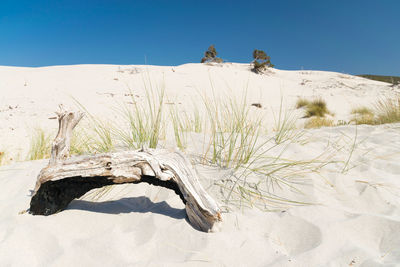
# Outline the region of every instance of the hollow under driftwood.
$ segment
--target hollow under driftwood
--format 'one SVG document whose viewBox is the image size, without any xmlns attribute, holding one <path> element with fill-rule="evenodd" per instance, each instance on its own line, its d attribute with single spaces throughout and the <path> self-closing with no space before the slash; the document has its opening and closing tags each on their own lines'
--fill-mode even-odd
<svg viewBox="0 0 400 267">
<path fill-rule="evenodd" d="M 191 164 L 182 153 L 159 149 L 150 149 L 135 151 L 125 151 L 121 152 L 69 157 L 69 142 L 74 128 L 83 116 L 81 113 L 65 111 L 61 106 L 61 111 L 57 113 L 59 122 L 59 130 L 56 138 L 53 143 L 51 158 L 48 166 L 42 169 L 38 177 L 30 205 L 29 213 L 36 215 L 50 215 L 65 209 L 72 200 L 80 197 L 89 191 L 106 185 L 143 182 L 168 188 L 175 191 L 184 202 L 187 215 L 190 222 L 194 227 L 204 231 L 211 231 L 217 223 L 221 221 L 221 214 L 218 205 L 208 194 L 201 185 L 196 173 Z"/>
</svg>

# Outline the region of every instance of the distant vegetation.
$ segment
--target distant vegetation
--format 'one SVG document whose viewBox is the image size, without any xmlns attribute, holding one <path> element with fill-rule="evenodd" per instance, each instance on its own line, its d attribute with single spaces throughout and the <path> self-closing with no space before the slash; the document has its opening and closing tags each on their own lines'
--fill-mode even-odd
<svg viewBox="0 0 400 267">
<path fill-rule="evenodd" d="M 315 116 L 320 117 L 324 117 L 325 115 L 330 113 L 328 109 L 327 108 L 326 102 L 322 99 L 316 99 L 310 102 L 310 101 L 302 98 L 298 100 L 296 104 L 296 108 L 305 108 L 305 117 L 307 118 Z"/>
<path fill-rule="evenodd" d="M 351 112 L 354 116 L 353 122 L 357 124 L 364 124 L 375 125 L 389 123 L 396 123 L 400 122 L 400 98 L 395 99 L 388 98 L 379 100 L 374 104 L 374 108 L 372 109 L 365 107 L 360 107 L 352 110 Z"/>
<path fill-rule="evenodd" d="M 271 62 L 270 57 L 262 50 L 255 49 L 252 55 L 254 60 L 250 63 L 253 65 L 252 71 L 256 73 L 261 73 L 267 69 L 269 67 L 274 67 L 274 66 Z M 216 50 L 214 45 L 210 45 L 207 50 L 204 54 L 204 56 L 201 60 L 201 63 L 222 63 L 223 61 L 221 58 L 217 57 L 218 53 Z"/>
<path fill-rule="evenodd" d="M 400 77 L 398 76 L 390 76 L 374 75 L 364 74 L 362 75 L 355 75 L 357 76 L 373 80 L 389 83 L 394 84 L 400 84 Z"/>
<path fill-rule="evenodd" d="M 252 60 L 253 66 L 252 72 L 253 71 L 256 73 L 260 73 L 266 69 L 268 67 L 273 67 L 275 66 L 271 63 L 270 58 L 263 50 L 259 50 L 255 49 L 253 52 L 253 60 L 254 58 L 253 62 Z"/>
<path fill-rule="evenodd" d="M 204 57 L 201 59 L 201 63 L 213 62 L 216 63 L 221 63 L 224 61 L 221 58 L 217 57 L 217 53 L 218 54 L 214 46 L 215 45 L 211 45 L 205 53 Z"/>
</svg>

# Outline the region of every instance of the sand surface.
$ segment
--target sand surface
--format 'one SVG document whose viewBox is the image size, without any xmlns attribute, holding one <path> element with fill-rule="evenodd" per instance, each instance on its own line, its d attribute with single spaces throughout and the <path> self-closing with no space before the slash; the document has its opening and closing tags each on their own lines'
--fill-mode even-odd
<svg viewBox="0 0 400 267">
<path fill-rule="evenodd" d="M 285 108 L 292 108 L 300 97 L 311 99 L 322 97 L 327 103 L 328 108 L 334 115 L 333 119 L 337 121 L 350 119 L 350 113 L 353 108 L 365 105 L 369 106 L 378 99 L 400 94 L 400 88 L 390 88 L 389 84 L 340 73 L 317 71 L 288 71 L 273 69 L 266 75 L 258 75 L 251 72 L 248 64 L 227 63 L 222 65 L 212 66 L 197 64 L 187 64 L 175 67 L 157 66 L 78 65 L 35 68 L 5 67 L 0 65 L 0 122 L 1 150 L 9 151 L 8 161 L 25 160 L 31 136 L 36 127 L 55 132 L 57 125 L 51 118 L 61 102 L 69 107 L 77 107 L 77 102 L 84 106 L 89 112 L 106 120 L 114 122 L 120 120 L 119 115 L 115 110 L 123 104 L 131 105 L 132 101 L 146 102 L 145 90 L 165 88 L 167 103 L 173 103 L 185 110 L 191 110 L 196 105 L 201 106 L 201 95 L 211 96 L 215 94 L 219 97 L 229 97 L 233 95 L 239 99 L 246 94 L 248 104 L 259 103 L 265 112 L 265 120 L 271 129 L 278 112 L 282 101 Z"/>
<path fill-rule="evenodd" d="M 310 171 L 299 175 L 296 185 L 301 193 L 286 187 L 275 188 L 276 195 L 313 205 L 278 205 L 273 213 L 245 206 L 228 206 L 217 182 L 232 175 L 231 170 L 201 164 L 193 160 L 204 186 L 223 208 L 223 221 L 218 232 L 212 233 L 199 232 L 188 223 L 183 204 L 177 195 L 166 189 L 145 184 L 116 186 L 108 193 L 95 201 L 90 193 L 72 202 L 67 210 L 47 217 L 18 213 L 29 208 L 30 194 L 40 170 L 47 164 L 47 160 L 15 162 L 24 158 L 29 146 L 31 129 L 38 126 L 55 131 L 57 124 L 52 118 L 58 104 L 63 103 L 74 106 L 72 96 L 94 114 L 110 120 L 119 120 L 118 115 L 110 111 L 119 103 L 131 101 L 127 88 L 131 88 L 139 102 L 144 97 L 143 72 L 159 85 L 164 83 L 169 100 L 189 110 L 199 93 L 225 90 L 239 96 L 247 87 L 248 103 L 261 103 L 269 122 L 273 121 L 271 113 L 278 110 L 283 96 L 287 107 L 292 107 L 299 97 L 324 97 L 336 120 L 348 120 L 353 106 L 370 104 L 381 96 L 392 96 L 399 93 L 399 89 L 390 87 L 386 84 L 339 73 L 308 71 L 286 71 L 274 69 L 267 75 L 257 75 L 248 71 L 248 64 L 226 64 L 219 66 L 189 64 L 175 67 L 91 65 L 36 68 L 0 67 L 0 146 L 7 149 L 10 164 L 0 167 L 0 266 L 398 266 L 400 262 L 400 123 L 375 126 L 357 126 L 351 125 L 305 130 L 303 137 L 306 141 L 283 144 L 268 152 L 271 157 L 280 155 L 291 160 L 313 159 L 322 154 L 329 163 L 317 172 Z M 201 136 L 193 134 L 187 149 L 188 157 L 192 157 L 203 142 Z M 271 130 L 265 138 L 275 134 Z"/>
</svg>

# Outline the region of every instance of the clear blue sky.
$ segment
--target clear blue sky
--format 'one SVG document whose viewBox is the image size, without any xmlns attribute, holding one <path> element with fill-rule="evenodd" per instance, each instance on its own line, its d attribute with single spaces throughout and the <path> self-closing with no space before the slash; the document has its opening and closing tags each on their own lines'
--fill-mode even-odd
<svg viewBox="0 0 400 267">
<path fill-rule="evenodd" d="M 178 65 L 191 62 L 199 62 L 204 52 L 210 44 L 214 44 L 219 54 L 224 60 L 232 62 L 250 62 L 252 52 L 255 48 L 265 50 L 278 69 L 302 69 L 329 70 L 355 74 L 363 74 L 400 75 L 400 0 L 320 0 L 228 1 L 216 0 L 212 1 L 188 0 L 177 1 L 169 0 L 160 1 L 86 0 L 0 0 L 0 65 L 25 66 L 38 66 L 80 64 L 131 64 Z"/>
</svg>

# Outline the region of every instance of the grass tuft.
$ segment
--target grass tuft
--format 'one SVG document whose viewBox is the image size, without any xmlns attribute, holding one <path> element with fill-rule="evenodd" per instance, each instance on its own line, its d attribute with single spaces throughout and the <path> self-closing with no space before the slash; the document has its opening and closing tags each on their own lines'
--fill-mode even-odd
<svg viewBox="0 0 400 267">
<path fill-rule="evenodd" d="M 198 107 L 195 104 L 192 117 L 188 116 L 187 117 L 187 129 L 196 133 L 201 133 L 203 129 L 203 122 L 202 120 L 204 119 L 200 114 Z"/>
<path fill-rule="evenodd" d="M 6 155 L 5 151 L 0 151 L 0 166 L 4 164 L 5 162 L 5 155 Z"/>
<path fill-rule="evenodd" d="M 103 153 L 113 151 L 115 146 L 113 138 L 113 132 L 112 130 L 113 128 L 110 123 L 102 121 L 93 117 L 92 118 L 92 122 L 91 129 L 93 133 L 89 139 L 88 142 L 88 150 L 95 153 Z"/>
<path fill-rule="evenodd" d="M 243 165 L 247 164 L 259 148 L 258 143 L 259 137 L 262 131 L 262 119 L 260 114 L 250 114 L 250 106 L 247 102 L 247 91 L 245 90 L 240 100 L 233 97 L 222 97 L 221 99 L 216 97 L 213 89 L 213 98 L 203 95 L 202 97 L 206 110 L 209 128 L 210 140 L 203 157 L 209 162 L 224 168 L 231 168 L 236 169 Z"/>
<path fill-rule="evenodd" d="M 302 98 L 300 98 L 296 103 L 296 107 L 297 109 L 301 108 L 305 108 L 305 116 L 303 116 L 307 118 L 315 116 L 322 117 L 323 117 L 327 114 L 330 114 L 329 110 L 327 109 L 327 105 L 325 101 L 323 99 L 319 98 L 314 100 L 310 102 L 309 100 Z"/>
<path fill-rule="evenodd" d="M 370 109 L 366 107 L 360 107 L 352 109 L 351 114 L 355 115 L 353 116 L 355 117 L 351 120 L 357 125 L 366 124 L 372 125 L 376 124 L 375 116 L 373 110 Z"/>
<path fill-rule="evenodd" d="M 374 105 L 374 110 L 365 107 L 355 108 L 350 112 L 355 115 L 353 121 L 357 124 L 363 124 L 376 125 L 388 123 L 393 123 L 400 122 L 400 97 L 396 98 L 398 99 L 393 99 L 389 98 L 383 99 L 378 100 Z"/>
<path fill-rule="evenodd" d="M 298 119 L 296 115 L 294 114 L 293 110 L 289 110 L 283 111 L 283 98 L 281 98 L 279 113 L 277 119 L 273 112 L 274 122 L 275 140 L 276 144 L 280 144 L 289 140 L 294 141 L 298 140 L 303 134 L 303 132 L 296 129 L 296 123 Z"/>
<path fill-rule="evenodd" d="M 156 148 L 160 139 L 161 131 L 165 128 L 164 123 L 163 116 L 165 89 L 165 85 L 160 89 L 153 89 L 150 81 L 147 83 L 143 78 L 143 84 L 144 82 L 146 96 L 145 103 L 138 103 L 137 99 L 134 98 L 134 94 L 129 89 L 132 100 L 132 107 L 124 106 L 122 110 L 122 114 L 126 121 L 127 129 L 116 129 L 115 133 L 125 146 L 136 149 L 146 146 L 152 148 Z"/>
<path fill-rule="evenodd" d="M 356 108 L 351 111 L 351 115 L 352 113 L 354 115 L 352 120 L 351 121 L 358 125 L 364 124 L 373 125 L 377 124 L 377 122 L 375 118 L 374 112 L 370 109 L 366 107 L 359 107 L 361 108 Z"/>
<path fill-rule="evenodd" d="M 73 135 L 71 139 L 70 150 L 70 154 L 73 155 L 81 155 L 91 153 L 99 152 L 94 149 L 92 144 L 90 140 L 93 139 L 85 132 L 84 132 L 82 128 L 78 126 L 73 132 Z"/>
<path fill-rule="evenodd" d="M 360 107 L 352 109 L 351 114 L 364 115 L 369 115 L 373 116 L 373 111 L 370 109 L 366 107 Z"/>
<path fill-rule="evenodd" d="M 51 149 L 51 142 L 50 135 L 47 134 L 43 129 L 37 128 L 34 132 L 31 138 L 30 146 L 28 154 L 28 160 L 37 160 L 41 159 L 48 158 L 50 157 Z"/>
<path fill-rule="evenodd" d="M 270 211 L 283 210 L 292 206 L 305 205 L 311 205 L 312 203 L 305 201 L 300 201 L 294 200 L 295 195 L 292 195 L 291 199 L 280 196 L 276 194 L 285 187 L 300 197 L 305 195 L 298 186 L 305 183 L 307 174 L 312 173 L 319 173 L 321 169 L 327 165 L 335 162 L 331 160 L 330 151 L 327 151 L 316 157 L 308 160 L 297 160 L 285 159 L 283 155 L 291 143 L 278 145 L 270 139 L 271 142 L 265 143 L 261 151 L 245 166 L 237 170 L 227 178 L 220 180 L 217 184 L 221 186 L 221 192 L 223 196 L 223 201 L 228 209 L 232 208 L 255 207 L 265 211 Z M 270 156 L 269 152 L 277 149 L 281 151 L 278 155 Z"/>
<path fill-rule="evenodd" d="M 329 114 L 326 103 L 324 100 L 319 98 L 319 99 L 314 100 L 307 105 L 306 108 L 306 112 L 305 117 L 308 118 L 314 116 L 323 117 L 327 114 Z"/>
<path fill-rule="evenodd" d="M 310 101 L 306 99 L 302 98 L 300 98 L 296 103 L 296 108 L 298 109 L 306 106 L 310 104 Z"/>
<path fill-rule="evenodd" d="M 311 118 L 306 122 L 304 127 L 308 129 L 311 128 L 312 128 L 331 127 L 335 125 L 334 124 L 333 120 L 321 117 L 315 117 Z"/>
<path fill-rule="evenodd" d="M 96 153 L 103 153 L 112 151 L 115 147 L 113 133 L 116 128 L 112 123 L 101 120 L 96 117 L 89 112 L 86 107 L 81 104 L 77 99 L 73 98 L 78 107 L 83 111 L 88 119 L 87 131 L 83 131 L 81 127 L 80 130 L 74 129 L 74 135 L 78 137 L 78 136 L 85 139 L 81 139 L 78 143 L 78 138 L 74 138 L 70 141 L 76 141 L 73 146 L 71 143 L 71 151 L 73 150 L 80 154 L 81 152 Z"/>
<path fill-rule="evenodd" d="M 185 122 L 181 117 L 177 107 L 175 105 L 170 107 L 170 116 L 172 121 L 172 125 L 174 133 L 176 144 L 180 150 L 184 151 L 187 145 L 187 136 L 186 138 L 187 131 L 190 126 L 188 124 L 188 119 L 186 120 L 186 124 Z"/>
<path fill-rule="evenodd" d="M 380 100 L 375 104 L 376 116 L 376 124 L 393 123 L 400 122 L 400 97 L 396 98 L 398 99 L 391 99 L 389 98 Z"/>
</svg>

